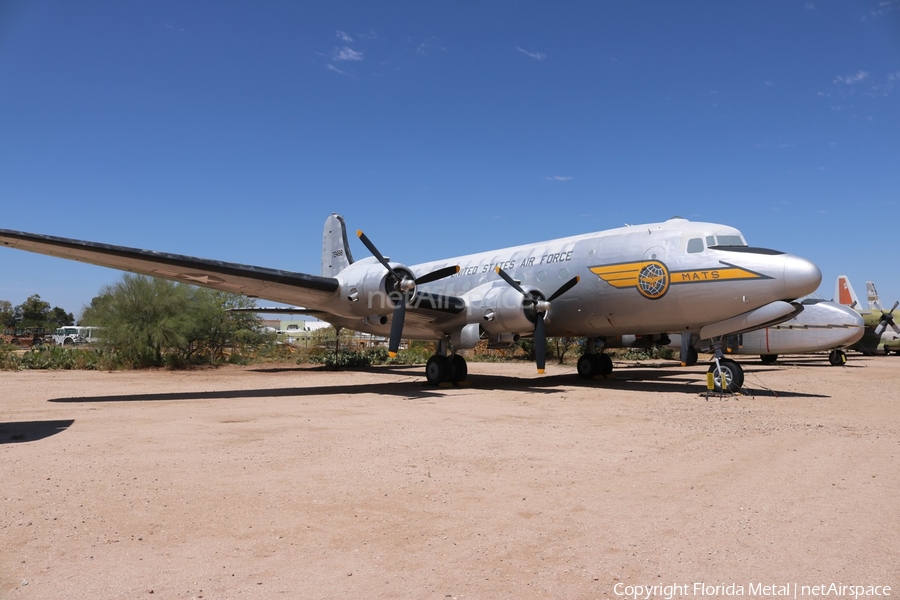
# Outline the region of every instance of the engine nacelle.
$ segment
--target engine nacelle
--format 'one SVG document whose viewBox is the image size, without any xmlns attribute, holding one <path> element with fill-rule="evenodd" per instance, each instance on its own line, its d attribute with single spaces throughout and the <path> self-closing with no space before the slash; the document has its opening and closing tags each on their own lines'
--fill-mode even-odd
<svg viewBox="0 0 900 600">
<path fill-rule="evenodd" d="M 340 306 L 334 307 L 347 316 L 364 316 L 370 318 L 380 315 L 391 313 L 404 296 L 397 290 L 395 278 L 374 258 L 366 258 L 354 263 L 339 273 L 337 277 L 340 283 Z M 411 279 L 415 278 L 407 267 L 394 263 L 390 263 L 395 271 Z M 415 297 L 406 293 L 407 302 Z"/>
<path fill-rule="evenodd" d="M 532 332 L 534 328 L 534 313 L 532 301 L 522 296 L 519 292 L 503 282 L 493 282 L 475 288 L 464 295 L 470 322 L 477 322 L 487 331 L 492 334 Z"/>
</svg>

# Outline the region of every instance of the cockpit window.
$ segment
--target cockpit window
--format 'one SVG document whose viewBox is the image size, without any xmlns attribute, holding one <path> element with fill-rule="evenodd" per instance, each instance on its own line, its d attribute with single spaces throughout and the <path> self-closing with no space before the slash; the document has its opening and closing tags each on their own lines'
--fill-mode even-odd
<svg viewBox="0 0 900 600">
<path fill-rule="evenodd" d="M 717 235 L 716 238 L 716 245 L 723 246 L 746 246 L 746 245 L 739 235 Z"/>
<path fill-rule="evenodd" d="M 704 244 L 702 238 L 693 238 L 689 240 L 687 246 L 687 253 L 698 253 L 704 251 Z"/>
<path fill-rule="evenodd" d="M 714 246 L 716 245 L 715 236 L 709 235 L 710 236 L 706 236 L 706 245 L 709 246 Z"/>
</svg>

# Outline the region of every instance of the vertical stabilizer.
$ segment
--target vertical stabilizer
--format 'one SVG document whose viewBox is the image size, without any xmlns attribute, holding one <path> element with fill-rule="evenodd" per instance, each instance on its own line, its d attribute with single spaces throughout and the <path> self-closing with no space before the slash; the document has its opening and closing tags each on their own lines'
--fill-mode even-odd
<svg viewBox="0 0 900 600">
<path fill-rule="evenodd" d="M 883 310 L 880 303 L 880 299 L 873 282 L 869 281 L 866 283 L 867 287 L 867 294 L 868 308 L 872 310 Z"/>
<path fill-rule="evenodd" d="M 848 306 L 855 309 L 862 310 L 865 308 L 859 302 L 857 296 L 850 283 L 849 278 L 845 275 L 839 275 L 836 281 L 835 296 L 834 300 L 840 304 Z"/>
<path fill-rule="evenodd" d="M 353 262 L 348 242 L 344 220 L 340 215 L 333 213 L 326 219 L 323 234 L 322 265 L 322 277 L 334 277 Z"/>
</svg>

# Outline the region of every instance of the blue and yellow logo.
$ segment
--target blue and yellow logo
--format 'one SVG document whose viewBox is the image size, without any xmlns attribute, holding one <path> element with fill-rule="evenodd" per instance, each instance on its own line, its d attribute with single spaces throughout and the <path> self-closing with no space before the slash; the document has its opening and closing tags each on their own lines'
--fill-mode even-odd
<svg viewBox="0 0 900 600">
<path fill-rule="evenodd" d="M 622 263 L 592 267 L 589 270 L 597 275 L 602 280 L 619 289 L 633 287 L 643 296 L 652 300 L 663 298 L 671 285 L 696 283 L 761 279 L 770 279 L 770 277 L 737 266 L 722 262 L 723 268 L 687 270 L 670 272 L 665 264 L 660 261 L 653 260 Z"/>
</svg>

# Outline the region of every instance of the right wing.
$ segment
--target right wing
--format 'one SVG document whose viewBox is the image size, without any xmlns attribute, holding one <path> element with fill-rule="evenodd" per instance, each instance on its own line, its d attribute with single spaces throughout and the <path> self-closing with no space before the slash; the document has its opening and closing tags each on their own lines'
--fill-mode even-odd
<svg viewBox="0 0 900 600">
<path fill-rule="evenodd" d="M 323 306 L 340 287 L 337 279 L 281 270 L 125 247 L 52 236 L 0 229 L 0 244 L 12 248 L 53 256 L 175 281 L 294 305 Z"/>
</svg>

